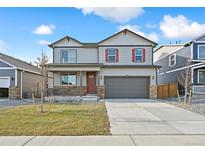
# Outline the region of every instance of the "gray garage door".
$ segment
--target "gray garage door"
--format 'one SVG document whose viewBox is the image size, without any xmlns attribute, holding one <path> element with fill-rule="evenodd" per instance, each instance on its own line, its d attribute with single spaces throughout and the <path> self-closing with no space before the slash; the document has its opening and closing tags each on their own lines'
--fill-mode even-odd
<svg viewBox="0 0 205 154">
<path fill-rule="evenodd" d="M 148 90 L 149 82 L 149 77 L 105 77 L 105 97 L 108 98 L 148 98 L 149 96 Z"/>
</svg>

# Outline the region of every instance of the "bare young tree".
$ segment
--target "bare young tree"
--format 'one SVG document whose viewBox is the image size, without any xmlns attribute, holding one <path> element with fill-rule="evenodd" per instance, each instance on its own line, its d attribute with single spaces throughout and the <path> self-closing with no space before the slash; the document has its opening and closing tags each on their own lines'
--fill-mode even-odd
<svg viewBox="0 0 205 154">
<path fill-rule="evenodd" d="M 43 107 L 44 97 L 47 91 L 48 79 L 48 74 L 47 67 L 48 59 L 47 55 L 45 55 L 42 51 L 41 56 L 42 57 L 37 57 L 37 61 L 35 61 L 35 62 L 37 66 L 40 70 L 41 76 L 41 112 L 45 112 L 43 110 Z"/>
<path fill-rule="evenodd" d="M 192 97 L 189 95 L 192 88 L 192 72 L 191 68 L 192 70 L 191 65 L 192 63 L 189 59 L 186 63 L 187 68 L 182 71 L 178 79 L 178 81 L 183 87 L 185 91 L 184 96 L 184 103 L 186 104 L 188 99 L 189 100 L 191 100 L 187 98 L 189 97 L 187 96 Z"/>
</svg>

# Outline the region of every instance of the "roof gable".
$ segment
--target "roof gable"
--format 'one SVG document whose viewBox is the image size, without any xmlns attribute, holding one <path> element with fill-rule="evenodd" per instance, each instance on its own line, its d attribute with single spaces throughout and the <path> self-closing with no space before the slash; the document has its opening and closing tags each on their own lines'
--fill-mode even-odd
<svg viewBox="0 0 205 154">
<path fill-rule="evenodd" d="M 127 29 L 125 29 L 121 31 L 103 40 L 98 43 L 98 45 L 151 45 L 155 47 L 158 44 L 142 36 Z"/>
<path fill-rule="evenodd" d="M 79 41 L 71 37 L 67 36 L 49 45 L 51 47 L 66 46 L 84 46 L 82 45 L 84 44 Z"/>
</svg>

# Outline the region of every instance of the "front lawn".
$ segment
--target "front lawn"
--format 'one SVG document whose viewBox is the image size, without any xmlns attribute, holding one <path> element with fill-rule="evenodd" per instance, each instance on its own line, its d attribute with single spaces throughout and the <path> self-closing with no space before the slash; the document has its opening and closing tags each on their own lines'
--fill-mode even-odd
<svg viewBox="0 0 205 154">
<path fill-rule="evenodd" d="M 5 109 L 0 109 L 0 135 L 44 135 L 42 136 L 51 135 L 68 135 L 66 136 L 73 135 L 110 135 L 109 129 L 109 125 L 108 118 L 106 113 L 105 104 L 101 103 L 93 104 L 53 104 L 52 107 L 51 112 L 47 114 L 35 114 L 33 105 L 26 105 Z M 50 106 L 47 104 L 43 106 L 46 110 Z"/>
</svg>

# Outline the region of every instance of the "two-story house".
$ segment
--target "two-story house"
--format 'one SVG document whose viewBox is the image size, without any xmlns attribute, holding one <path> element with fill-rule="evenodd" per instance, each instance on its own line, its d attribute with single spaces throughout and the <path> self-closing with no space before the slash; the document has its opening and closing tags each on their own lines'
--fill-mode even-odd
<svg viewBox="0 0 205 154">
<path fill-rule="evenodd" d="M 178 82 L 179 79 L 182 72 L 188 68 L 191 68 L 193 93 L 198 94 L 205 94 L 205 34 L 202 35 L 196 38 L 185 44 L 167 45 L 163 45 L 154 51 L 154 64 L 162 66 L 159 70 L 157 80 L 158 84 L 164 84 Z M 179 89 L 182 93 L 183 92 L 183 88 L 179 85 Z"/>
<path fill-rule="evenodd" d="M 49 71 L 53 72 L 54 76 L 53 91 L 55 95 L 69 95 L 67 96 L 94 94 L 98 95 L 102 98 L 153 98 L 157 97 L 156 72 L 158 66 L 153 65 L 153 48 L 158 44 L 127 29 L 121 31 L 97 43 L 83 43 L 71 37 L 67 36 L 49 45 L 53 50 L 53 63 L 49 64 L 48 67 Z"/>
</svg>

